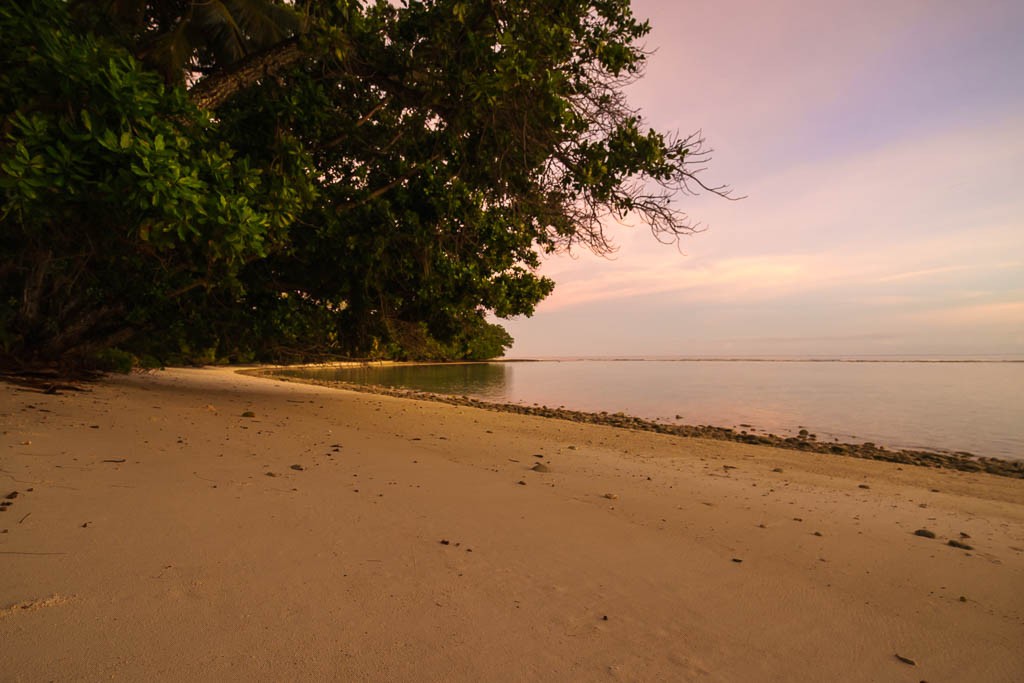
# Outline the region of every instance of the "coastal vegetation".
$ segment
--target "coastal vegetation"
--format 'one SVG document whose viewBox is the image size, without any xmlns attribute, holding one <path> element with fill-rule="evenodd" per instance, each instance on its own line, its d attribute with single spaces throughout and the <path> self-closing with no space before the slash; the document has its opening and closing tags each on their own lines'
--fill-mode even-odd
<svg viewBox="0 0 1024 683">
<path fill-rule="evenodd" d="M 0 365 L 13 370 L 197 362 L 297 361 L 345 356 L 417 359 L 480 359 L 501 355 L 512 337 L 488 319 L 530 314 L 555 284 L 537 273 L 541 255 L 583 248 L 604 254 L 613 249 L 607 226 L 627 216 L 650 227 L 656 239 L 670 243 L 696 229 L 677 202 L 692 190 L 728 194 L 696 177 L 708 156 L 699 134 L 681 137 L 650 129 L 625 97 L 624 87 L 642 74 L 648 25 L 632 15 L 628 0 L 541 2 L 533 0 L 410 0 L 399 7 L 387 2 L 279 0 L 29 0 L 0 6 Z"/>
</svg>

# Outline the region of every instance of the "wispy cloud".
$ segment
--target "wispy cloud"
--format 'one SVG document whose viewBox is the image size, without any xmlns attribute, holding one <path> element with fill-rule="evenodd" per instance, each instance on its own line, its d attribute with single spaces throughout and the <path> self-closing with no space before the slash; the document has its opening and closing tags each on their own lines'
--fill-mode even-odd
<svg viewBox="0 0 1024 683">
<path fill-rule="evenodd" d="M 1024 124 L 1007 122 L 983 132 L 958 129 L 906 142 L 886 151 L 872 150 L 831 164 L 796 168 L 753 189 L 752 199 L 723 208 L 728 220 L 719 222 L 714 230 L 685 240 L 686 255 L 657 243 L 641 228 L 629 233 L 619 232 L 622 249 L 614 261 L 584 255 L 577 259 L 548 259 L 543 268 L 559 285 L 542 310 L 556 310 L 598 300 L 613 301 L 676 291 L 680 302 L 709 301 L 762 301 L 803 291 L 814 292 L 849 285 L 865 296 L 908 297 L 904 288 L 930 282 L 954 281 L 1000 271 L 1024 273 L 1024 261 L 1006 259 L 1007 254 L 1024 253 L 1024 200 L 1015 193 L 988 198 L 984 206 L 962 201 L 921 201 L 931 190 L 931 171 L 949 149 L 963 148 L 973 141 L 973 154 L 960 159 L 962 173 L 975 173 L 988 162 L 991 175 L 1011 174 L 1008 167 L 1024 159 L 1024 143 L 1007 143 L 1008 130 L 1019 130 L 1024 141 Z M 863 218 L 864 197 L 872 197 L 872 212 L 882 215 Z M 784 200 L 767 203 L 767 198 L 788 194 Z"/>
<path fill-rule="evenodd" d="M 607 270 L 575 273 L 562 279 L 551 299 L 542 306 L 548 311 L 598 300 L 608 301 L 675 292 L 690 300 L 712 301 L 744 299 L 754 300 L 776 296 L 798 289 L 815 277 L 809 272 L 820 267 L 814 255 L 762 256 L 709 261 L 695 264 L 684 261 L 621 265 L 605 264 Z"/>
<path fill-rule="evenodd" d="M 681 4 L 633 0 L 638 14 L 653 14 L 655 54 L 646 80 L 633 89 L 655 125 L 692 130 L 703 125 L 718 153 L 710 167 L 715 182 L 728 181 L 749 199 L 733 203 L 711 198 L 688 198 L 685 209 L 712 229 L 683 241 L 682 252 L 657 244 L 643 227 L 613 231 L 621 250 L 612 261 L 591 257 L 546 259 L 542 270 L 558 284 L 533 321 L 514 325 L 518 353 L 543 353 L 552 340 L 568 339 L 566 353 L 618 353 L 715 349 L 722 339 L 746 339 L 754 353 L 758 344 L 784 344 L 796 354 L 802 339 L 811 349 L 884 347 L 906 352 L 955 342 L 957 351 L 1024 348 L 1021 303 L 1024 299 L 1024 197 L 1017 180 L 1024 163 L 1024 92 L 1011 86 L 1024 63 L 1024 46 L 1009 28 L 1024 20 L 1024 4 L 988 1 L 977 6 L 919 0 L 809 3 L 789 0 L 769 5 L 743 0 Z M 714 69 L 688 70 L 696 58 Z M 613 329 L 608 320 L 626 321 Z"/>
<path fill-rule="evenodd" d="M 1011 301 L 984 303 L 974 305 L 958 306 L 937 310 L 924 311 L 913 314 L 913 320 L 931 325 L 962 327 L 967 326 L 992 325 L 1017 328 L 1019 332 L 1024 333 L 1024 298 L 1017 301 Z"/>
<path fill-rule="evenodd" d="M 876 281 L 880 283 L 901 281 L 911 279 L 925 278 L 948 273 L 959 272 L 970 270 L 977 266 L 959 265 L 948 266 L 924 269 L 892 274 L 878 278 Z"/>
</svg>

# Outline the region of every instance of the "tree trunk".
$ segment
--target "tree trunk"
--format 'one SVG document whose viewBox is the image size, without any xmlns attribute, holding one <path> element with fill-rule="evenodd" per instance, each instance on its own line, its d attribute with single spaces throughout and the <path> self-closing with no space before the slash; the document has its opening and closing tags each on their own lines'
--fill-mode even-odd
<svg viewBox="0 0 1024 683">
<path fill-rule="evenodd" d="M 82 348 L 94 346 L 103 347 L 102 341 L 114 331 L 129 329 L 121 320 L 126 312 L 123 305 L 113 305 L 93 308 L 83 311 L 72 320 L 64 322 L 61 329 L 49 337 L 39 350 L 40 355 L 48 359 L 58 359 L 66 354 Z"/>
<path fill-rule="evenodd" d="M 299 62 L 307 54 L 300 44 L 299 37 L 292 37 L 262 51 L 251 54 L 232 65 L 202 78 L 189 89 L 189 95 L 194 104 L 203 109 L 215 110 L 235 95 L 265 78 L 274 76 Z"/>
<path fill-rule="evenodd" d="M 19 313 L 22 324 L 30 327 L 35 324 L 39 316 L 40 308 L 44 302 L 44 290 L 52 257 L 52 252 L 48 250 L 37 250 L 31 253 L 29 260 L 28 274 L 26 275 L 21 306 Z"/>
</svg>

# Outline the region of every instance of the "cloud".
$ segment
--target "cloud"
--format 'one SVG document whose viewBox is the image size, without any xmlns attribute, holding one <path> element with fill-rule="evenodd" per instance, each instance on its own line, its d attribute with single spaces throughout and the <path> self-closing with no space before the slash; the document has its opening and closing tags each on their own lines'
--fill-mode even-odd
<svg viewBox="0 0 1024 683">
<path fill-rule="evenodd" d="M 812 352 L 936 349 L 959 353 L 1024 351 L 1019 303 L 1024 297 L 1024 198 L 1017 179 L 1024 164 L 1024 92 L 1011 86 L 1024 61 L 1024 49 L 1012 29 L 1024 15 L 1021 3 L 985 3 L 980 7 L 923 0 L 807 3 L 796 0 L 767 4 L 746 0 L 682 3 L 634 0 L 636 13 L 653 18 L 652 48 L 657 48 L 646 78 L 630 90 L 655 126 L 691 130 L 703 126 L 717 152 L 709 168 L 709 182 L 728 182 L 749 199 L 732 203 L 713 197 L 684 198 L 682 207 L 711 230 L 682 240 L 681 252 L 657 243 L 642 226 L 611 231 L 622 248 L 613 261 L 590 257 L 546 259 L 541 270 L 558 284 L 532 321 L 517 321 L 512 331 L 528 354 L 559 346 L 561 353 L 714 353 L 730 338 L 745 354 L 773 344 L 799 354 L 802 342 Z"/>
<path fill-rule="evenodd" d="M 959 272 L 972 269 L 972 266 L 964 265 L 954 265 L 952 266 L 945 266 L 892 274 L 877 279 L 876 282 L 882 283 L 900 281 L 928 277 L 955 272 Z"/>
<path fill-rule="evenodd" d="M 849 286 L 847 300 L 860 295 L 866 303 L 879 297 L 909 303 L 930 299 L 915 290 L 927 285 L 951 295 L 950 286 L 999 273 L 1024 275 L 1024 261 L 1007 259 L 1005 255 L 1024 253 L 1024 199 L 1016 192 L 1002 192 L 1000 184 L 1011 185 L 1012 171 L 1024 158 L 1023 124 L 1004 120 L 981 130 L 961 128 L 901 143 L 886 150 L 871 150 L 830 163 L 799 166 L 752 189 L 750 201 L 718 204 L 709 212 L 724 217 L 713 231 L 684 239 L 686 254 L 657 243 L 643 228 L 617 233 L 622 248 L 613 261 L 584 254 L 575 260 L 558 257 L 546 260 L 542 270 L 558 283 L 554 295 L 540 307 L 549 312 L 596 301 L 610 302 L 673 292 L 681 304 L 696 302 L 755 302 Z M 957 160 L 958 170 L 941 176 L 941 183 L 968 183 L 970 196 L 935 197 L 935 170 L 952 149 L 965 150 Z M 997 294 L 1005 285 L 981 290 Z"/>
<path fill-rule="evenodd" d="M 1014 301 L 996 302 L 954 307 L 938 310 L 924 311 L 913 314 L 913 319 L 921 323 L 946 327 L 985 326 L 991 326 L 1015 328 L 1020 332 L 1024 333 L 1024 300 Z"/>
<path fill-rule="evenodd" d="M 1018 271 L 1024 276 L 1024 263 L 1017 261 L 992 262 L 992 258 L 1014 248 L 1019 239 L 996 228 L 953 238 L 938 238 L 917 243 L 910 254 L 869 244 L 853 249 L 836 249 L 802 253 L 776 253 L 725 258 L 688 259 L 677 254 L 597 263 L 575 262 L 559 271 L 548 272 L 558 284 L 554 294 L 541 305 L 541 310 L 552 311 L 600 301 L 611 302 L 672 293 L 677 304 L 717 302 L 726 304 L 762 302 L 800 295 L 832 293 L 835 297 L 868 305 L 881 304 L 892 305 L 925 302 L 936 297 L 952 298 L 996 296 L 999 288 L 965 289 L 963 283 L 1007 272 L 1010 282 Z M 952 260 L 967 261 L 952 265 L 937 265 Z"/>
<path fill-rule="evenodd" d="M 604 272 L 589 272 L 580 277 L 563 280 L 556 289 L 556 294 L 543 304 L 544 310 L 549 311 L 595 301 L 608 301 L 675 292 L 690 300 L 714 301 L 719 300 L 734 300 L 741 297 L 751 300 L 775 296 L 798 289 L 811 278 L 808 271 L 815 267 L 816 257 L 804 255 L 774 256 L 767 257 L 747 257 L 712 261 L 696 264 L 684 262 L 657 262 L 614 267 L 610 263 Z"/>
</svg>

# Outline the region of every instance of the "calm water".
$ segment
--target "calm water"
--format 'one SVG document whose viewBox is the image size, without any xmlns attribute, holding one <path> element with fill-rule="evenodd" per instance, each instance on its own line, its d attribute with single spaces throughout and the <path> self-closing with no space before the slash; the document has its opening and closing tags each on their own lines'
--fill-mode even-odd
<svg viewBox="0 0 1024 683">
<path fill-rule="evenodd" d="M 715 425 L 790 435 L 805 427 L 821 440 L 869 441 L 889 447 L 961 451 L 1010 459 L 1024 459 L 1024 362 L 980 362 L 704 361 L 605 361 L 581 360 L 289 371 L 285 374 L 469 396 L 493 402 L 547 405 L 591 412 L 616 412 L 674 423 Z"/>
</svg>

